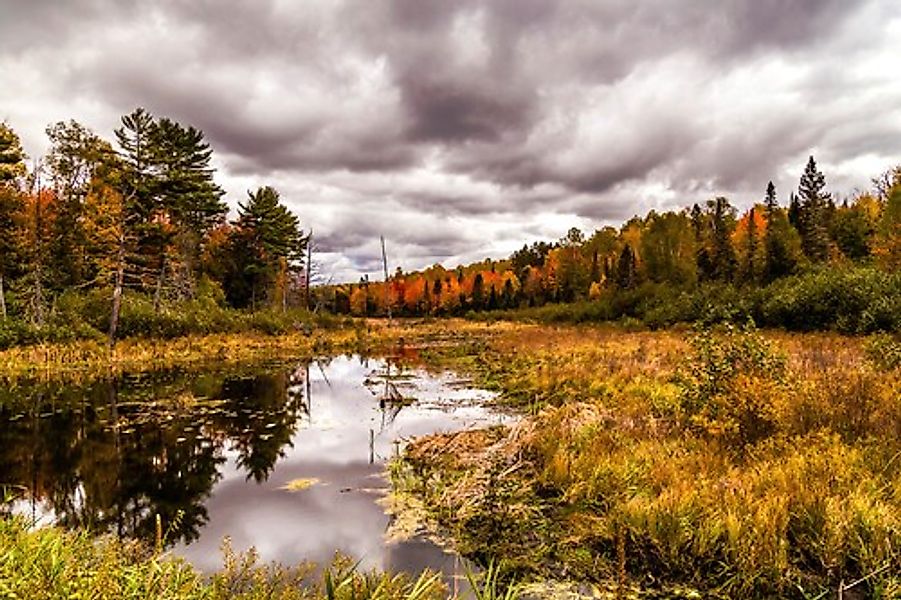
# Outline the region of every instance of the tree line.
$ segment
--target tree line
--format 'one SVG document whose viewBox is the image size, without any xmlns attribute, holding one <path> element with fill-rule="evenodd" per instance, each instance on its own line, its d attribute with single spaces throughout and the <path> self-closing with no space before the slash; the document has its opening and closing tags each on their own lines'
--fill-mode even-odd
<svg viewBox="0 0 901 600">
<path fill-rule="evenodd" d="M 166 303 L 190 300 L 212 289 L 221 296 L 220 302 L 234 308 L 281 307 L 303 303 L 307 278 L 304 271 L 304 257 L 309 237 L 301 228 L 299 220 L 282 202 L 276 189 L 266 186 L 250 192 L 238 205 L 237 216 L 230 222 L 222 188 L 216 183 L 211 150 L 201 131 L 139 108 L 121 118 L 121 126 L 114 131 L 115 145 L 74 120 L 52 124 L 46 130 L 51 147 L 45 156 L 29 160 L 14 129 L 0 122 L 0 324 L 13 319 L 41 328 L 68 295 L 101 290 L 109 298 L 108 335 L 111 343 L 115 340 L 124 292 L 140 294 L 152 301 L 154 313 Z"/>
<path fill-rule="evenodd" d="M 656 212 L 628 220 L 619 228 L 603 227 L 587 237 L 575 227 L 556 243 L 539 242 L 524 246 L 505 260 L 490 260 L 448 270 L 439 264 L 419 272 L 404 273 L 399 269 L 386 283 L 362 279 L 358 283 L 322 289 L 322 300 L 336 312 L 370 316 L 386 314 L 389 306 L 395 315 L 452 315 L 475 311 L 529 307 L 586 300 L 608 301 L 643 287 L 661 286 L 691 290 L 707 284 L 722 284 L 742 289 L 758 288 L 823 267 L 865 266 L 891 273 L 901 268 L 901 165 L 874 180 L 874 187 L 837 203 L 826 189 L 826 178 L 811 155 L 801 175 L 797 191 L 792 190 L 782 206 L 773 183 L 769 182 L 757 203 L 741 213 L 723 196 L 678 211 Z"/>
</svg>

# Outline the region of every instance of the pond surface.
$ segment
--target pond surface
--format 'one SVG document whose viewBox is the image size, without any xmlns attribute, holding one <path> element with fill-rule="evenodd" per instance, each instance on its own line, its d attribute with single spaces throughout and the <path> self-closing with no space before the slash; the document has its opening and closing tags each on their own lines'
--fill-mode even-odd
<svg viewBox="0 0 901 600">
<path fill-rule="evenodd" d="M 262 559 L 290 564 L 305 560 L 329 562 L 337 549 L 361 561 L 362 566 L 417 572 L 427 567 L 459 575 L 459 559 L 422 537 L 388 542 L 385 535 L 391 521 L 378 501 L 386 495 L 385 464 L 409 437 L 505 422 L 509 418 L 487 406 L 491 393 L 472 389 L 449 373 L 435 374 L 386 361 L 344 357 L 319 362 L 228 372 L 211 371 L 121 378 L 78 386 L 39 384 L 3 390 L 0 396 L 0 483 L 19 497 L 5 508 L 43 523 L 56 523 L 153 541 L 157 513 L 161 517 L 170 549 L 204 571 L 221 566 L 220 544 L 227 535 L 236 551 L 256 547 Z"/>
</svg>

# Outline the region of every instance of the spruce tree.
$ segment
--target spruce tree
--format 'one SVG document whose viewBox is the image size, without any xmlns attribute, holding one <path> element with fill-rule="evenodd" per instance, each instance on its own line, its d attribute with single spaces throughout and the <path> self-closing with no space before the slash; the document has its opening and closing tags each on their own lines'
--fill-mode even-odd
<svg viewBox="0 0 901 600">
<path fill-rule="evenodd" d="M 635 255 L 630 245 L 626 243 L 623 248 L 618 259 L 616 269 L 616 283 L 619 288 L 624 289 L 632 289 L 637 283 L 636 264 Z"/>
<path fill-rule="evenodd" d="M 18 135 L 4 123 L 0 122 L 0 319 L 6 319 L 7 309 L 5 299 L 5 279 L 11 275 L 18 262 L 17 217 L 22 207 L 21 197 L 14 184 L 17 179 L 25 174 L 25 154 L 22 149 Z"/>
<path fill-rule="evenodd" d="M 711 221 L 713 237 L 712 265 L 714 278 L 723 281 L 733 281 L 737 266 L 737 258 L 730 239 L 735 217 L 735 210 L 726 198 L 718 197 L 709 203 L 713 212 Z"/>
<path fill-rule="evenodd" d="M 756 220 L 756 210 L 753 206 L 748 214 L 746 254 L 744 268 L 744 275 L 745 281 L 752 283 L 756 280 L 756 265 L 755 261 L 758 245 L 758 236 Z"/>
<path fill-rule="evenodd" d="M 789 202 L 788 214 L 787 217 L 790 225 L 800 232 L 802 227 L 801 220 L 801 207 L 797 195 L 793 192 L 791 192 Z"/>
<path fill-rule="evenodd" d="M 829 252 L 828 215 L 828 204 L 831 199 L 829 194 L 824 191 L 825 185 L 825 176 L 818 170 L 814 157 L 811 155 L 800 181 L 799 189 L 800 220 L 803 251 L 812 262 L 824 262 L 828 257 Z"/>
<path fill-rule="evenodd" d="M 281 203 L 279 194 L 274 188 L 267 186 L 248 193 L 248 201 L 239 204 L 239 217 L 230 242 L 229 252 L 231 265 L 226 280 L 226 292 L 232 304 L 241 307 L 255 307 L 264 301 L 272 299 L 272 294 L 277 278 L 301 270 L 307 241 L 301 230 L 298 218 Z"/>
<path fill-rule="evenodd" d="M 791 227 L 782 208 L 779 207 L 773 182 L 768 183 L 765 200 L 767 226 L 764 241 L 765 256 L 764 273 L 764 280 L 770 282 L 780 277 L 790 274 L 794 268 L 794 262 L 789 252 L 787 239 Z M 796 198 L 792 195 L 794 202 Z"/>
<path fill-rule="evenodd" d="M 0 121 L 0 185 L 9 183 L 20 177 L 25 176 L 25 161 L 26 157 L 21 145 L 18 135 L 8 126 L 4 123 Z"/>
</svg>

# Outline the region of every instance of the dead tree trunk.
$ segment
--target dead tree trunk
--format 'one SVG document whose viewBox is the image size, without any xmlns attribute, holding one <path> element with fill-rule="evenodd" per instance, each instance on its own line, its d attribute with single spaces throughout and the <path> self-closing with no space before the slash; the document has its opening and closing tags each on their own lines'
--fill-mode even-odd
<svg viewBox="0 0 901 600">
<path fill-rule="evenodd" d="M 7 311 L 5 299 L 4 278 L 2 274 L 0 274 L 0 317 L 5 320 L 7 317 Z"/>
<path fill-rule="evenodd" d="M 311 310 L 311 284 L 312 254 L 312 228 L 307 240 L 307 258 L 305 284 L 305 303 L 307 310 Z"/>
<path fill-rule="evenodd" d="M 116 269 L 113 294 L 111 315 L 108 336 L 108 343 L 111 350 L 115 345 L 121 307 L 122 290 L 123 286 L 125 266 L 125 238 L 124 233 L 119 236 L 119 245 L 117 255 Z"/>
<path fill-rule="evenodd" d="M 384 271 L 385 285 L 385 298 L 387 315 L 389 323 L 392 319 L 390 286 L 387 263 L 385 243 L 384 237 L 380 235 Z"/>
<path fill-rule="evenodd" d="M 156 286 L 154 294 L 154 312 L 159 313 L 166 268 L 166 263 L 165 254 L 162 254 L 160 261 L 160 265 L 156 283 Z"/>
</svg>

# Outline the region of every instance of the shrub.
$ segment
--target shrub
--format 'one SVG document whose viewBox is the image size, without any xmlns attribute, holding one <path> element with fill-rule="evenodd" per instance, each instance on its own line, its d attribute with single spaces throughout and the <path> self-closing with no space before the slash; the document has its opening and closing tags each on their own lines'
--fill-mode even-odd
<svg viewBox="0 0 901 600">
<path fill-rule="evenodd" d="M 694 430 L 743 444 L 757 441 L 774 433 L 778 420 L 778 400 L 785 371 L 785 358 L 774 350 L 771 344 L 754 330 L 753 325 L 740 329 L 729 325 L 721 335 L 705 329 L 690 339 L 691 352 L 676 379 L 681 391 L 679 407 L 685 425 Z"/>
<path fill-rule="evenodd" d="M 901 368 L 901 334 L 889 335 L 889 333 L 870 337 L 865 347 L 866 352 L 868 357 L 875 366 L 882 370 L 891 370 Z"/>
<path fill-rule="evenodd" d="M 797 330 L 823 330 L 834 329 L 847 333 L 865 333 L 877 331 L 898 331 L 901 327 L 901 273 L 891 273 L 868 267 L 817 270 L 779 280 L 763 290 L 756 314 L 761 323 Z"/>
</svg>

